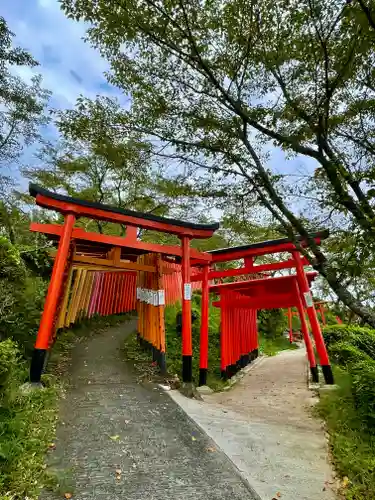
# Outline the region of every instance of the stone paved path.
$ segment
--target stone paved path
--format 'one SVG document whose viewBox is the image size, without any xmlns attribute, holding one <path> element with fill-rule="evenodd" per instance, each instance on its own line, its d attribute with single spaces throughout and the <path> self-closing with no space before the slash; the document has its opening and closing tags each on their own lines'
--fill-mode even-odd
<svg viewBox="0 0 375 500">
<path fill-rule="evenodd" d="M 122 358 L 121 350 L 125 336 L 136 327 L 134 321 L 121 326 L 109 329 L 76 346 L 73 352 L 71 375 L 71 385 L 65 399 L 61 401 L 60 420 L 57 432 L 56 449 L 51 455 L 51 465 L 58 469 L 71 471 L 74 486 L 73 500 L 179 500 L 191 499 L 218 500 L 252 500 L 258 498 L 239 474 L 237 470 L 222 452 L 215 449 L 211 440 L 196 426 L 167 394 L 154 386 L 138 384 L 133 370 Z M 53 500 L 60 497 L 44 490 L 41 500 Z M 121 472 L 116 479 L 116 469 Z"/>
<path fill-rule="evenodd" d="M 274 357 L 264 358 L 228 392 L 217 393 L 209 396 L 204 396 L 204 402 L 186 399 L 174 390 L 171 395 L 232 460 L 244 476 L 255 489 L 263 500 L 270 500 L 281 495 L 279 500 L 331 500 L 336 497 L 330 488 L 332 481 L 332 471 L 328 461 L 328 448 L 322 422 L 312 416 L 313 395 L 307 388 L 307 373 L 306 358 L 304 348 L 293 351 L 285 351 Z"/>
</svg>

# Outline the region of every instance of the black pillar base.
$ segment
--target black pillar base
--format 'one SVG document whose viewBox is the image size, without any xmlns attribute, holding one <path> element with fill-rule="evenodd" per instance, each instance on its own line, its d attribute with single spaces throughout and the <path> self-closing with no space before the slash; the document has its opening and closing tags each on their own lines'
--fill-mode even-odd
<svg viewBox="0 0 375 500">
<path fill-rule="evenodd" d="M 227 379 L 229 379 L 233 377 L 237 372 L 237 366 L 232 364 L 227 366 L 226 371 Z"/>
<path fill-rule="evenodd" d="M 327 384 L 332 385 L 334 384 L 334 380 L 331 366 L 329 365 L 321 365 L 326 385 Z"/>
<path fill-rule="evenodd" d="M 155 364 L 155 361 L 158 365 L 159 363 L 159 353 L 158 349 L 151 345 L 152 356 L 152 360 Z"/>
<path fill-rule="evenodd" d="M 161 374 L 165 375 L 167 371 L 166 368 L 166 356 L 165 352 L 160 352 L 159 355 L 159 366 Z"/>
<path fill-rule="evenodd" d="M 42 374 L 45 366 L 45 361 L 47 353 L 47 350 L 43 349 L 34 349 L 31 361 L 30 372 L 30 383 L 40 383 Z"/>
<path fill-rule="evenodd" d="M 221 373 L 221 378 L 225 381 L 229 380 L 228 379 L 227 371 L 226 370 L 222 370 Z"/>
<path fill-rule="evenodd" d="M 183 382 L 190 383 L 192 382 L 192 356 L 187 356 L 183 355 L 182 358 L 182 378 Z"/>
<path fill-rule="evenodd" d="M 247 354 L 243 354 L 241 357 L 241 364 L 242 368 L 246 368 L 244 367 L 247 366 L 250 362 L 250 356 Z"/>
<path fill-rule="evenodd" d="M 319 382 L 319 376 L 318 367 L 316 366 L 311 366 L 310 369 L 312 381 L 316 383 Z"/>
<path fill-rule="evenodd" d="M 199 373 L 199 386 L 203 386 L 207 384 L 207 368 L 200 368 Z"/>
</svg>

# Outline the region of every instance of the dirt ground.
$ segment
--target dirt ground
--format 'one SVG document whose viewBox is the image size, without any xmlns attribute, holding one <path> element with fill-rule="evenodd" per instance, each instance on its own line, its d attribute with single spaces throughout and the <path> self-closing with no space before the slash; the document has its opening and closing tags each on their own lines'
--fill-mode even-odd
<svg viewBox="0 0 375 500">
<path fill-rule="evenodd" d="M 262 359 L 259 364 L 234 386 L 231 390 L 209 396 L 207 400 L 214 404 L 229 408 L 239 414 L 251 419 L 263 421 L 266 417 L 267 422 L 284 425 L 292 425 L 313 431 L 320 431 L 322 423 L 311 415 L 311 406 L 316 400 L 313 393 L 307 388 L 307 368 L 304 349 L 282 351 L 279 355 Z"/>
<path fill-rule="evenodd" d="M 336 498 L 330 487 L 332 483 L 332 471 L 328 461 L 328 450 L 323 423 L 312 415 L 312 407 L 316 399 L 307 386 L 307 365 L 304 348 L 293 351 L 284 351 L 276 356 L 261 359 L 230 391 L 204 396 L 203 402 L 183 398 L 173 390 L 171 395 L 231 459 L 239 469 L 244 477 L 264 500 L 279 498 L 283 500 L 330 500 Z"/>
</svg>

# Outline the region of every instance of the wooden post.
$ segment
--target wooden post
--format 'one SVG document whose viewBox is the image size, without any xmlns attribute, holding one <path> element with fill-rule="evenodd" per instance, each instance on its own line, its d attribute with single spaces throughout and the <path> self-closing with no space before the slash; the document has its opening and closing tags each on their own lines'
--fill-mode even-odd
<svg viewBox="0 0 375 500">
<path fill-rule="evenodd" d="M 201 306 L 201 316 L 200 339 L 200 361 L 199 382 L 199 386 L 206 385 L 207 383 L 208 360 L 209 338 L 209 285 L 208 280 L 209 266 L 205 265 L 203 269 L 202 287 Z"/>
<path fill-rule="evenodd" d="M 166 371 L 166 353 L 165 330 L 165 321 L 164 317 L 165 301 L 165 293 L 163 281 L 163 274 L 162 261 L 161 254 L 157 254 L 156 265 L 157 271 L 156 275 L 157 283 L 157 300 L 158 328 L 160 337 L 160 342 L 159 365 L 160 371 L 165 374 Z"/>
<path fill-rule="evenodd" d="M 292 254 L 296 264 L 297 279 L 299 288 L 301 294 L 306 308 L 315 342 L 318 355 L 326 383 L 329 384 L 334 384 L 333 374 L 328 355 L 315 309 L 313 300 L 303 266 L 301 257 L 299 252 L 296 249 Z"/>
<path fill-rule="evenodd" d="M 301 326 L 301 330 L 303 335 L 310 367 L 310 370 L 313 382 L 319 382 L 319 376 L 315 358 L 315 355 L 306 320 L 305 313 L 301 297 L 298 287 L 296 282 L 296 292 L 295 290 L 296 297 L 296 301 L 297 309 L 299 314 Z"/>
<path fill-rule="evenodd" d="M 51 278 L 45 302 L 42 316 L 32 358 L 30 370 L 30 381 L 33 383 L 39 383 L 40 381 L 46 355 L 49 345 L 57 306 L 57 302 L 59 297 L 66 265 L 68 257 L 71 237 L 76 217 L 72 214 L 66 214 L 65 219 L 62 235 L 61 235 L 55 259 Z"/>
<path fill-rule="evenodd" d="M 182 236 L 182 285 L 182 365 L 182 376 L 183 382 L 192 383 L 192 343 L 191 320 L 191 295 L 192 291 L 190 280 L 190 242 L 188 236 Z"/>
<path fill-rule="evenodd" d="M 324 305 L 322 304 L 320 304 L 320 313 L 323 326 L 326 326 L 326 320 L 324 310 Z"/>
<path fill-rule="evenodd" d="M 292 320 L 292 310 L 289 306 L 288 311 L 288 317 L 289 335 L 289 340 L 291 344 L 293 341 L 293 337 Z"/>
</svg>

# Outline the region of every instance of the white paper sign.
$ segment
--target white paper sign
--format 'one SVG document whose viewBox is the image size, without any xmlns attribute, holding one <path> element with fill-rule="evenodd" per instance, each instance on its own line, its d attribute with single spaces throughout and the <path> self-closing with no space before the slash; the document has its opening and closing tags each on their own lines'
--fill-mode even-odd
<svg viewBox="0 0 375 500">
<path fill-rule="evenodd" d="M 185 283 L 184 286 L 184 300 L 191 300 L 192 290 L 191 283 Z"/>
<path fill-rule="evenodd" d="M 304 294 L 305 304 L 306 302 L 306 307 L 313 307 L 313 301 L 312 296 L 310 292 L 305 292 Z"/>
<path fill-rule="evenodd" d="M 163 290 L 158 290 L 158 306 L 165 305 L 165 291 Z"/>
<path fill-rule="evenodd" d="M 141 294 L 141 288 L 137 287 L 136 292 L 136 296 L 137 300 L 140 300 Z"/>
</svg>

